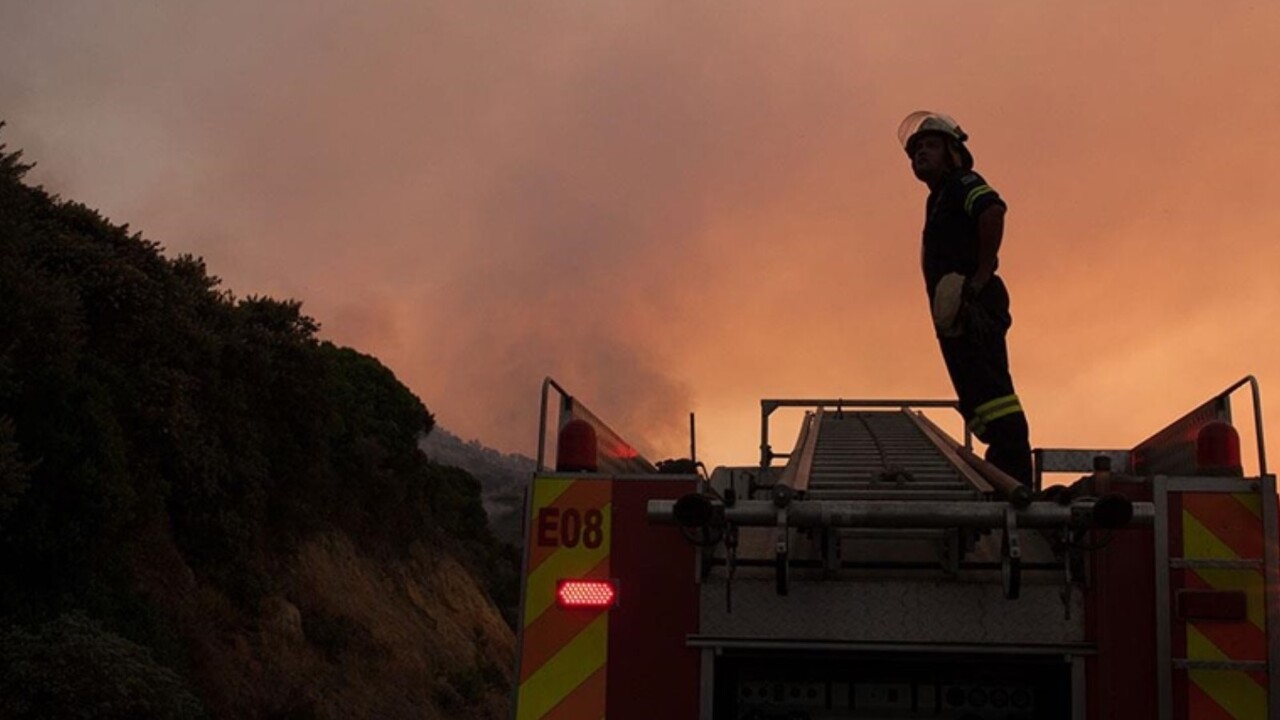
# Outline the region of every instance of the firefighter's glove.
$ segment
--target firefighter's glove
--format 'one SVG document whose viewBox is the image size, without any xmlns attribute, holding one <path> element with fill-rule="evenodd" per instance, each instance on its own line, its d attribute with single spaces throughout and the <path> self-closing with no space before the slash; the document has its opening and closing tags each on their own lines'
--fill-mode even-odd
<svg viewBox="0 0 1280 720">
<path fill-rule="evenodd" d="M 976 300 L 964 300 L 956 324 L 961 327 L 961 333 L 977 344 L 984 345 L 998 336 L 1000 330 L 996 321 L 986 309 Z"/>
<path fill-rule="evenodd" d="M 980 286 L 975 283 L 972 278 L 966 278 L 963 288 L 963 297 L 966 301 L 975 300 L 982 294 L 985 284 Z"/>
<path fill-rule="evenodd" d="M 934 324 L 938 336 L 946 338 L 957 337 L 963 332 L 963 324 L 960 320 L 960 312 L 964 299 L 965 277 L 957 273 L 952 273 L 943 277 L 937 284 L 934 294 L 932 311 Z"/>
</svg>

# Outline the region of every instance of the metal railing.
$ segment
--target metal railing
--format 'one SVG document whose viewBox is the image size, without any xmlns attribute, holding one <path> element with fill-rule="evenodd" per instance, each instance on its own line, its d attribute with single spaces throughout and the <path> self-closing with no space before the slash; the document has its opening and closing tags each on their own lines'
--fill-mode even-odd
<svg viewBox="0 0 1280 720">
<path fill-rule="evenodd" d="M 1216 420 L 1230 423 L 1232 418 L 1230 396 L 1248 383 L 1251 389 L 1256 440 L 1260 475 L 1267 475 L 1267 469 L 1259 384 L 1254 376 L 1248 375 L 1182 416 L 1169 425 L 1137 445 L 1132 449 L 1133 472 L 1146 475 L 1190 475 L 1195 473 L 1195 458 L 1196 432 L 1208 422 Z"/>
<path fill-rule="evenodd" d="M 551 391 L 555 391 L 560 397 L 557 410 L 557 431 L 570 419 L 584 420 L 594 428 L 597 439 L 597 450 L 602 472 L 629 473 L 652 473 L 657 469 L 608 425 L 549 376 L 542 382 L 536 471 L 540 473 L 550 470 L 546 462 L 546 450 Z"/>
<path fill-rule="evenodd" d="M 545 465 L 545 453 L 547 422 L 550 390 L 554 389 L 560 396 L 562 403 L 571 397 L 566 390 L 550 377 L 546 376 L 542 382 L 536 466 L 536 472 L 543 472 L 547 469 Z"/>
<path fill-rule="evenodd" d="M 914 408 L 950 408 L 959 411 L 958 401 L 944 400 L 849 400 L 839 398 L 835 399 L 761 399 L 761 455 L 760 466 L 763 472 L 770 467 L 774 458 L 789 458 L 791 453 L 774 453 L 769 442 L 770 431 L 769 426 L 769 418 L 777 409 L 787 407 L 797 407 L 818 410 L 834 409 L 837 413 L 847 409 L 895 408 L 904 410 Z M 971 433 L 966 425 L 964 447 L 972 448 Z"/>
<path fill-rule="evenodd" d="M 1255 427 L 1255 439 L 1257 446 L 1259 462 L 1259 475 L 1268 475 L 1267 471 L 1261 405 L 1260 390 L 1258 382 L 1253 375 L 1248 375 L 1220 394 L 1225 397 L 1229 395 L 1247 383 L 1251 386 L 1251 390 Z"/>
</svg>

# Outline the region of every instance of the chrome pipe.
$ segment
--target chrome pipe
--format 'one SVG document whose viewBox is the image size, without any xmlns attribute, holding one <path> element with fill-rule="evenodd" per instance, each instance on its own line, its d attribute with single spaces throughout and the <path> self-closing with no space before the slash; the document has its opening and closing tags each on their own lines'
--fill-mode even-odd
<svg viewBox="0 0 1280 720">
<path fill-rule="evenodd" d="M 1006 503 L 976 501 L 972 502 L 884 501 L 831 501 L 797 500 L 787 505 L 786 524 L 792 527 L 948 528 L 1002 528 L 1005 524 L 1005 512 L 1010 506 Z M 1021 509 L 1015 509 L 1017 526 L 1025 528 L 1045 528 L 1058 527 L 1088 519 L 1097 500 L 1082 499 L 1065 506 L 1052 502 L 1033 502 Z M 723 507 L 724 522 L 740 526 L 777 526 L 779 522 L 778 508 L 773 501 L 755 500 L 740 500 L 732 506 Z M 676 500 L 650 500 L 647 507 L 648 520 L 656 524 L 676 524 L 674 509 Z M 1148 502 L 1132 503 L 1133 514 L 1129 526 L 1151 526 L 1154 518 L 1153 505 Z"/>
</svg>

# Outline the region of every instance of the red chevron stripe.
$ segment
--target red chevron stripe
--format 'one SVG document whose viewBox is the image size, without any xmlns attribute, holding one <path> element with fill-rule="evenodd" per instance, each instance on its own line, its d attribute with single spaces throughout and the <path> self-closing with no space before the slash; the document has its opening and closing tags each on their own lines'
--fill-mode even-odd
<svg viewBox="0 0 1280 720">
<path fill-rule="evenodd" d="M 604 720 L 606 709 L 606 691 L 607 665 L 603 665 L 551 710 L 540 720 Z"/>
<path fill-rule="evenodd" d="M 1196 622 L 1191 624 L 1230 659 L 1237 660 L 1265 660 L 1267 656 L 1267 639 L 1265 633 L 1246 620 L 1234 622 Z"/>
<path fill-rule="evenodd" d="M 1237 720 L 1194 682 L 1188 679 L 1188 704 L 1186 716 L 1187 720 Z"/>
<path fill-rule="evenodd" d="M 1190 623 L 1219 649 L 1231 659 L 1242 660 L 1266 660 L 1268 652 L 1266 633 L 1247 620 L 1229 622 L 1220 622 L 1204 621 Z M 1194 571 L 1188 570 L 1185 574 L 1185 587 L 1191 589 L 1215 589 Z"/>
<path fill-rule="evenodd" d="M 580 480 L 574 482 L 571 486 L 543 510 L 550 509 L 554 512 L 574 507 L 579 510 L 602 509 L 610 502 L 611 492 L 611 482 L 600 480 Z M 540 517 L 542 510 L 534 512 L 529 530 L 529 574 L 560 548 L 557 543 L 540 543 L 541 522 Z"/>
<path fill-rule="evenodd" d="M 1263 531 L 1261 519 L 1230 493 L 1187 493 L 1183 495 L 1183 508 L 1205 526 L 1212 534 L 1229 547 L 1241 558 L 1262 558 L 1264 553 Z"/>
<path fill-rule="evenodd" d="M 554 604 L 525 628 L 522 640 L 521 684 L 553 657 L 604 611 L 564 611 Z M 607 579 L 610 559 L 606 557 L 582 578 L 587 579 Z"/>
</svg>

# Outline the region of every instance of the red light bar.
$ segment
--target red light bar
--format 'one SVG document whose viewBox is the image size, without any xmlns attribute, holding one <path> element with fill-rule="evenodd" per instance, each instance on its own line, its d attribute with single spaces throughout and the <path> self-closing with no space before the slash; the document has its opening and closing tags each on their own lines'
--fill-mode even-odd
<svg viewBox="0 0 1280 720">
<path fill-rule="evenodd" d="M 1243 591 L 1231 590 L 1200 590 L 1184 589 L 1178 591 L 1176 598 L 1179 617 L 1186 620 L 1242 621 L 1247 619 L 1247 597 Z"/>
<path fill-rule="evenodd" d="M 617 594 L 614 582 L 606 580 L 559 580 L 557 587 L 557 601 L 560 606 L 567 609 L 602 609 L 612 607 L 616 602 Z"/>
</svg>

